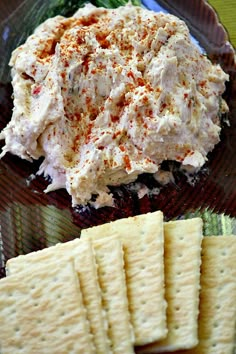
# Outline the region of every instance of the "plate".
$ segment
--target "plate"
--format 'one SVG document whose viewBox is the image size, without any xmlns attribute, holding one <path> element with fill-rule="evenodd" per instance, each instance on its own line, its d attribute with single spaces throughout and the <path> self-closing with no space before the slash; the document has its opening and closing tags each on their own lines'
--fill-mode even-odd
<svg viewBox="0 0 236 354">
<path fill-rule="evenodd" d="M 46 194 L 43 191 L 48 183 L 42 176 L 35 176 L 41 161 L 27 162 L 8 154 L 0 161 L 0 277 L 5 275 L 5 263 L 9 258 L 47 247 L 59 242 L 64 242 L 79 237 L 81 229 L 121 218 L 157 210 L 162 210 L 166 219 L 183 218 L 199 215 L 204 219 L 204 234 L 227 234 L 236 233 L 236 103 L 234 99 L 236 92 L 236 75 L 235 52 L 228 40 L 227 33 L 219 22 L 214 10 L 204 1 L 191 1 L 191 6 L 187 0 L 161 0 L 157 2 L 153 0 L 144 0 L 143 5 L 158 12 L 160 6 L 166 11 L 174 14 L 186 21 L 194 37 L 213 62 L 219 62 L 227 73 L 231 76 L 225 95 L 230 111 L 229 119 L 230 125 L 225 124 L 222 130 L 221 141 L 208 156 L 208 161 L 195 180 L 188 183 L 185 175 L 176 173 L 175 182 L 162 187 L 149 175 L 140 176 L 136 184 L 112 188 L 115 198 L 115 208 L 107 207 L 97 209 L 87 206 L 78 206 L 72 209 L 70 197 L 65 190 L 60 190 Z M 12 103 L 11 95 L 12 93 L 8 63 L 11 51 L 26 39 L 35 27 L 50 14 L 54 15 L 61 10 L 66 10 L 53 1 L 39 0 L 13 1 L 9 0 L 6 4 L 1 3 L 0 26 L 1 37 L 0 54 L 0 130 L 4 128 L 11 117 Z M 137 188 L 140 184 L 148 186 L 152 192 L 145 195 L 140 199 L 137 192 Z M 2 141 L 0 147 L 4 145 Z"/>
</svg>

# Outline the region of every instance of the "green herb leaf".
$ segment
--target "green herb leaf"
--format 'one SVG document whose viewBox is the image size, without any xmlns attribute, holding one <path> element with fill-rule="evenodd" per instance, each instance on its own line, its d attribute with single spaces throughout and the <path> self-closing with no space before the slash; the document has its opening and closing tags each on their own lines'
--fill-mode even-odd
<svg viewBox="0 0 236 354">
<path fill-rule="evenodd" d="M 73 15 L 78 9 L 82 7 L 87 3 L 91 2 L 94 5 L 98 7 L 112 8 L 116 8 L 120 6 L 123 6 L 128 3 L 128 0 L 90 0 L 92 1 L 84 0 L 54 0 L 50 2 L 50 5 L 47 11 L 46 15 L 40 18 L 40 23 L 48 18 L 53 17 L 57 15 L 60 15 L 68 17 Z M 131 0 L 132 4 L 136 6 L 140 6 L 142 1 L 138 0 Z"/>
<path fill-rule="evenodd" d="M 99 7 L 112 8 L 116 8 L 120 6 L 123 6 L 128 3 L 128 0 L 92 0 L 91 3 L 96 6 Z M 132 4 L 136 6 L 140 6 L 141 5 L 141 1 L 139 0 L 131 0 Z"/>
</svg>

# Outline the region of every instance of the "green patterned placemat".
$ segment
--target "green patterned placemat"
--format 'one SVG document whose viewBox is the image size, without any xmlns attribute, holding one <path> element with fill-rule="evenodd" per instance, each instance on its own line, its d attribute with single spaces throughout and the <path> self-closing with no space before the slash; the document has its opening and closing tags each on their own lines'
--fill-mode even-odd
<svg viewBox="0 0 236 354">
<path fill-rule="evenodd" d="M 208 0 L 209 4 L 215 9 L 218 14 L 220 21 L 224 26 L 228 32 L 232 45 L 236 48 L 236 4 L 235 0 L 223 0 L 225 1 L 219 0 Z"/>
</svg>

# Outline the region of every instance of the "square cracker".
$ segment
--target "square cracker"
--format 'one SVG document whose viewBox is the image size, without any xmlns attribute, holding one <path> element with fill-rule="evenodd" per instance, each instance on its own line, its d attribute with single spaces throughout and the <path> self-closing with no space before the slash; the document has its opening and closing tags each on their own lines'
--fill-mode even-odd
<svg viewBox="0 0 236 354">
<path fill-rule="evenodd" d="M 132 325 L 134 329 L 135 339 L 135 344 L 138 345 L 146 344 L 164 338 L 167 332 L 166 325 L 166 302 L 164 298 L 164 264 L 163 260 L 164 248 L 163 225 L 163 216 L 162 212 L 158 211 L 153 213 L 149 213 L 112 222 L 98 226 L 82 230 L 81 237 L 86 238 L 98 239 L 116 236 L 122 240 L 124 250 L 127 292 Z"/>
<path fill-rule="evenodd" d="M 34 354 L 43 353 L 58 354 L 56 353 L 66 354 L 74 352 L 81 353 L 95 353 L 95 351 L 88 328 L 85 309 L 82 301 L 78 278 L 71 262 L 62 262 L 59 260 L 56 262 L 49 262 L 45 265 L 32 264 L 29 270 L 8 277 L 0 281 L 0 344 L 1 352 L 5 354 L 20 353 L 27 353 Z"/>
<path fill-rule="evenodd" d="M 84 240 L 76 239 L 66 243 L 59 244 L 40 251 L 29 253 L 29 254 L 10 259 L 7 263 L 8 274 L 18 273 L 28 269 L 37 264 L 41 266 L 50 262 L 56 261 L 59 259 L 62 261 L 73 261 L 80 281 L 83 301 L 86 306 L 88 321 L 89 319 L 90 330 L 93 336 L 93 339 L 97 354 L 107 352 L 108 348 L 108 338 L 107 336 L 105 319 L 103 314 L 101 298 L 101 291 L 99 287 L 97 276 L 97 268 L 94 256 L 93 249 L 89 240 Z"/>
<path fill-rule="evenodd" d="M 146 346 L 139 351 L 143 353 L 156 353 L 172 351 L 191 348 L 197 345 L 198 339 L 197 325 L 199 302 L 200 274 L 201 255 L 202 231 L 202 221 L 199 217 L 187 220 L 181 220 L 168 222 L 164 224 L 164 253 L 165 275 L 165 295 L 167 302 L 167 321 L 168 333 L 165 339 Z"/>
<path fill-rule="evenodd" d="M 236 322 L 236 235 L 232 236 L 208 236 L 203 238 L 202 247 L 201 285 L 200 296 L 200 311 L 198 323 L 199 344 L 194 348 L 186 351 L 179 351 L 175 354 L 233 354 L 234 350 L 234 346 Z"/>
<path fill-rule="evenodd" d="M 98 269 L 99 281 L 102 293 L 102 300 L 104 311 L 105 309 L 108 325 L 108 336 L 110 340 L 110 344 L 111 352 L 115 354 L 124 354 L 134 353 L 134 349 L 133 345 L 134 341 L 132 328 L 130 322 L 130 316 L 128 308 L 128 304 L 124 266 L 123 251 L 121 241 L 117 238 L 110 238 L 108 239 L 102 239 L 93 242 Z"/>
<path fill-rule="evenodd" d="M 201 276 L 200 306 L 199 325 L 199 344 L 193 352 L 195 354 L 213 354 L 220 353 L 229 354 L 233 353 L 236 323 L 236 235 L 234 236 L 212 236 L 204 237 L 203 242 Z"/>
<path fill-rule="evenodd" d="M 62 261 L 73 260 L 76 254 L 80 247 L 81 239 L 75 239 L 65 243 L 59 243 L 54 246 L 49 247 L 38 251 L 29 253 L 25 255 L 20 255 L 16 257 L 12 258 L 8 260 L 6 265 L 7 275 L 15 274 L 28 269 L 34 263 L 39 262 L 43 264 L 47 264 L 48 260 L 57 260 L 59 256 Z"/>
</svg>

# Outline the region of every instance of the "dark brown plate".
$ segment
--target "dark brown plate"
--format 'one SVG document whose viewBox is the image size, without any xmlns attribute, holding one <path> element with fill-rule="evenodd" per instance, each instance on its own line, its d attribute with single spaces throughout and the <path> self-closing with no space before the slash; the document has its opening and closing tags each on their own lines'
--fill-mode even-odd
<svg viewBox="0 0 236 354">
<path fill-rule="evenodd" d="M 201 215 L 204 221 L 204 234 L 236 233 L 236 103 L 234 99 L 236 92 L 236 70 L 234 50 L 228 41 L 227 33 L 219 23 L 217 16 L 211 7 L 203 1 L 171 0 L 158 0 L 160 4 L 170 12 L 184 19 L 190 27 L 192 35 L 196 38 L 212 60 L 221 64 L 225 71 L 230 74 L 230 79 L 225 96 L 230 108 L 230 126 L 225 125 L 222 131 L 221 141 L 210 155 L 208 162 L 199 174 L 197 179 L 193 185 L 187 183 L 184 175 L 176 173 L 176 183 L 161 187 L 149 176 L 141 176 L 138 180 L 159 193 L 152 193 L 140 199 L 134 189 L 124 186 L 113 188 L 116 204 L 114 208 L 106 207 L 97 210 L 91 207 L 71 207 L 71 200 L 66 191 L 62 189 L 45 195 L 43 191 L 48 183 L 42 177 L 30 178 L 36 173 L 40 162 L 29 163 L 9 154 L 0 161 L 0 266 L 1 270 L 0 275 L 4 276 L 4 267 L 6 260 L 17 255 L 44 248 L 59 242 L 67 241 L 80 236 L 80 229 L 121 218 L 157 210 L 163 210 L 166 219 L 188 217 L 194 215 Z M 1 34 L 0 49 L 0 131 L 10 119 L 12 106 L 10 76 L 8 62 L 12 50 L 21 43 L 47 13 L 51 2 L 40 0 L 28 0 L 23 2 L 17 1 L 0 2 L 0 30 Z M 155 2 L 146 2 L 152 7 Z"/>
</svg>

